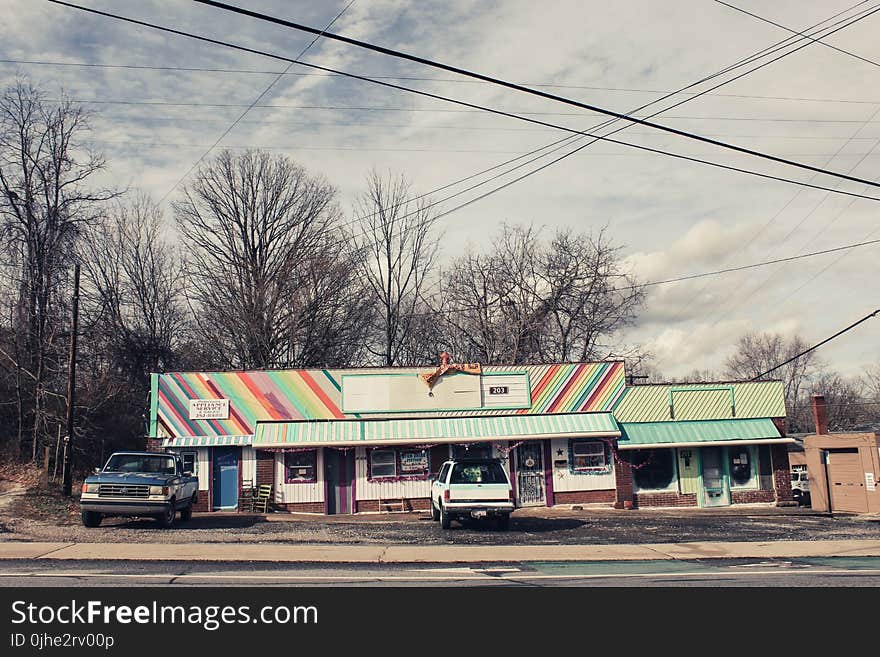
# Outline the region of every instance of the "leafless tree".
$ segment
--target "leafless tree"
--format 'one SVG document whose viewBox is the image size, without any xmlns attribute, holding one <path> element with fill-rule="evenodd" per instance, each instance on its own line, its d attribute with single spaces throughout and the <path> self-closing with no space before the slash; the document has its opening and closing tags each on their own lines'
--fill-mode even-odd
<svg viewBox="0 0 880 657">
<path fill-rule="evenodd" d="M 104 158 L 88 148 L 89 114 L 61 94 L 61 101 L 48 101 L 40 90 L 21 78 L 8 87 L 0 98 L 0 227 L 2 231 L 2 246 L 11 262 L 17 264 L 14 346 L 18 382 L 20 424 L 24 423 L 22 416 L 29 411 L 33 456 L 42 434 L 46 432 L 46 398 L 55 382 L 50 380 L 60 372 L 55 342 L 63 322 L 59 299 L 72 258 L 76 241 L 84 227 L 95 221 L 102 203 L 117 195 L 113 190 L 89 188 L 88 184 L 93 176 L 104 168 Z"/>
<path fill-rule="evenodd" d="M 355 211 L 360 219 L 360 226 L 354 237 L 364 256 L 361 261 L 361 272 L 374 305 L 376 336 L 370 346 L 370 351 L 385 366 L 400 364 L 404 346 L 412 341 L 416 325 L 417 312 L 430 290 L 430 279 L 438 248 L 438 241 L 433 232 L 434 218 L 427 199 L 410 200 L 411 185 L 405 177 L 389 174 L 384 177 L 374 170 L 368 174 L 366 190 L 357 201 Z"/>
<path fill-rule="evenodd" d="M 469 253 L 455 260 L 443 279 L 443 300 L 451 330 L 450 341 L 461 345 L 467 359 L 513 363 L 587 360 L 609 357 L 632 358 L 637 352 L 611 344 L 619 339 L 619 331 L 632 323 L 643 301 L 643 295 L 630 276 L 621 271 L 617 250 L 601 231 L 596 237 L 558 230 L 549 242 L 543 242 L 534 226 L 505 226 L 486 254 Z"/>
<path fill-rule="evenodd" d="M 298 318 L 303 272 L 320 253 L 322 241 L 339 216 L 334 188 L 322 178 L 311 175 L 287 157 L 252 151 L 237 155 L 226 150 L 199 169 L 174 206 L 182 246 L 185 251 L 187 293 L 195 312 L 194 324 L 205 343 L 211 345 L 218 364 L 231 367 L 253 368 L 270 367 L 285 361 Z"/>
<path fill-rule="evenodd" d="M 106 340 L 107 352 L 114 366 L 135 380 L 146 383 L 150 372 L 163 371 L 173 360 L 176 349 L 185 329 L 184 309 L 180 291 L 181 269 L 178 257 L 166 238 L 161 210 L 145 195 L 137 195 L 127 204 L 119 203 L 94 227 L 82 246 L 85 271 L 84 283 L 85 313 Z"/>
<path fill-rule="evenodd" d="M 742 336 L 735 345 L 733 354 L 725 361 L 725 377 L 737 380 L 751 380 L 773 367 L 788 360 L 806 349 L 808 345 L 799 335 L 788 338 L 776 333 L 763 333 L 751 332 Z M 815 352 L 810 352 L 763 377 L 763 379 L 779 379 L 783 382 L 786 404 L 790 420 L 800 418 L 800 409 L 805 405 L 805 394 L 809 387 L 809 382 L 818 372 L 821 366 Z"/>
</svg>

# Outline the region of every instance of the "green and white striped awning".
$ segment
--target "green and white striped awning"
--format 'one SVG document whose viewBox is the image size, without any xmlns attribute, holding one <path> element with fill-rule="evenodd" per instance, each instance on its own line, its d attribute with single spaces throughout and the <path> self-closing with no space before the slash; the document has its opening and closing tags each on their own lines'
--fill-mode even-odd
<svg viewBox="0 0 880 657">
<path fill-rule="evenodd" d="M 213 436 L 188 436 L 168 438 L 164 439 L 162 445 L 164 447 L 203 447 L 226 446 L 243 446 L 252 444 L 254 435 L 215 435 Z"/>
<path fill-rule="evenodd" d="M 315 421 L 305 421 L 282 423 L 258 423 L 253 444 L 258 447 L 271 447 L 287 445 L 330 446 L 342 446 L 388 444 L 452 443 L 497 440 L 545 439 L 555 437 L 569 438 L 599 436 L 617 437 L 621 434 L 611 413 L 562 414 L 427 418 Z"/>
<path fill-rule="evenodd" d="M 618 445 L 621 450 L 631 449 L 713 446 L 732 444 L 757 444 L 794 443 L 794 439 L 782 437 L 772 420 L 767 418 L 743 419 L 651 422 L 620 424 L 621 434 Z"/>
</svg>

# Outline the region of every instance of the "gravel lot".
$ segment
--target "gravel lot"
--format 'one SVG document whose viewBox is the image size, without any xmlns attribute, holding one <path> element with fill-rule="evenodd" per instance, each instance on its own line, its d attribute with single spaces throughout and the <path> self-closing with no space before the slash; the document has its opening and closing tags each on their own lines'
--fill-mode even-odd
<svg viewBox="0 0 880 657">
<path fill-rule="evenodd" d="M 83 528 L 75 516 L 52 520 L 14 515 L 15 504 L 0 510 L 0 541 L 125 542 L 188 543 L 192 542 L 267 543 L 422 544 L 590 544 L 687 542 L 692 541 L 744 541 L 874 539 L 880 538 L 880 517 L 872 515 L 828 515 L 797 508 L 747 507 L 719 510 L 634 510 L 545 508 L 517 510 L 513 515 L 510 531 L 500 532 L 479 524 L 464 527 L 454 522 L 451 530 L 445 532 L 424 513 L 324 517 L 289 514 L 271 514 L 267 517 L 232 514 L 196 514 L 190 522 L 179 522 L 174 530 L 162 530 L 150 519 L 108 519 L 97 529 Z"/>
</svg>

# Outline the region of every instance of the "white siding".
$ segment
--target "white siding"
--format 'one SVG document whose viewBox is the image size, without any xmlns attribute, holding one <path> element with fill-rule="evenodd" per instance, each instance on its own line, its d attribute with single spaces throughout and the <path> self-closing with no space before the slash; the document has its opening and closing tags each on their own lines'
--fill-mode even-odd
<svg viewBox="0 0 880 657">
<path fill-rule="evenodd" d="M 429 498 L 431 485 L 430 480 L 406 481 L 378 481 L 374 482 L 368 480 L 368 461 L 366 448 L 356 448 L 355 456 L 356 496 L 357 500 L 400 499 Z"/>
<path fill-rule="evenodd" d="M 482 408 L 527 408 L 531 405 L 528 374 L 515 374 L 509 374 L 485 376 L 481 377 L 482 399 Z M 504 394 L 490 394 L 490 389 L 498 387 L 506 387 L 508 391 Z"/>
<path fill-rule="evenodd" d="M 242 469 L 241 478 L 243 482 L 249 481 L 255 484 L 256 480 L 256 459 L 255 448 L 247 446 L 242 448 L 241 459 L 241 467 Z"/>
<path fill-rule="evenodd" d="M 199 490 L 204 491 L 209 490 L 211 473 L 210 452 L 210 448 L 197 448 L 198 458 L 198 470 Z"/>
<path fill-rule="evenodd" d="M 567 492 L 616 489 L 616 483 L 613 465 L 610 474 L 573 474 L 569 468 L 569 440 L 564 438 L 551 440 L 551 457 L 555 460 L 565 460 L 565 467 L 556 467 L 551 463 L 553 467 L 553 482 L 554 492 Z M 562 450 L 563 456 L 557 456 L 557 450 Z"/>
<path fill-rule="evenodd" d="M 322 502 L 324 498 L 323 455 L 323 449 L 317 449 L 316 474 L 317 481 L 313 483 L 299 483 L 285 484 L 284 453 L 280 452 L 275 453 L 275 459 L 276 503 Z"/>
</svg>

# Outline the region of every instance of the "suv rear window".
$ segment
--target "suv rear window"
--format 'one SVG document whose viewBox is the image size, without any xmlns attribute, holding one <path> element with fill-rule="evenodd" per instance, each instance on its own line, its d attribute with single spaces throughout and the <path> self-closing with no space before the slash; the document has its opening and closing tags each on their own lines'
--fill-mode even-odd
<svg viewBox="0 0 880 657">
<path fill-rule="evenodd" d="M 503 469 L 499 463 L 495 462 L 489 462 L 485 463 L 456 463 L 453 468 L 450 480 L 450 484 L 470 484 L 474 483 L 507 484 L 508 482 Z"/>
</svg>

